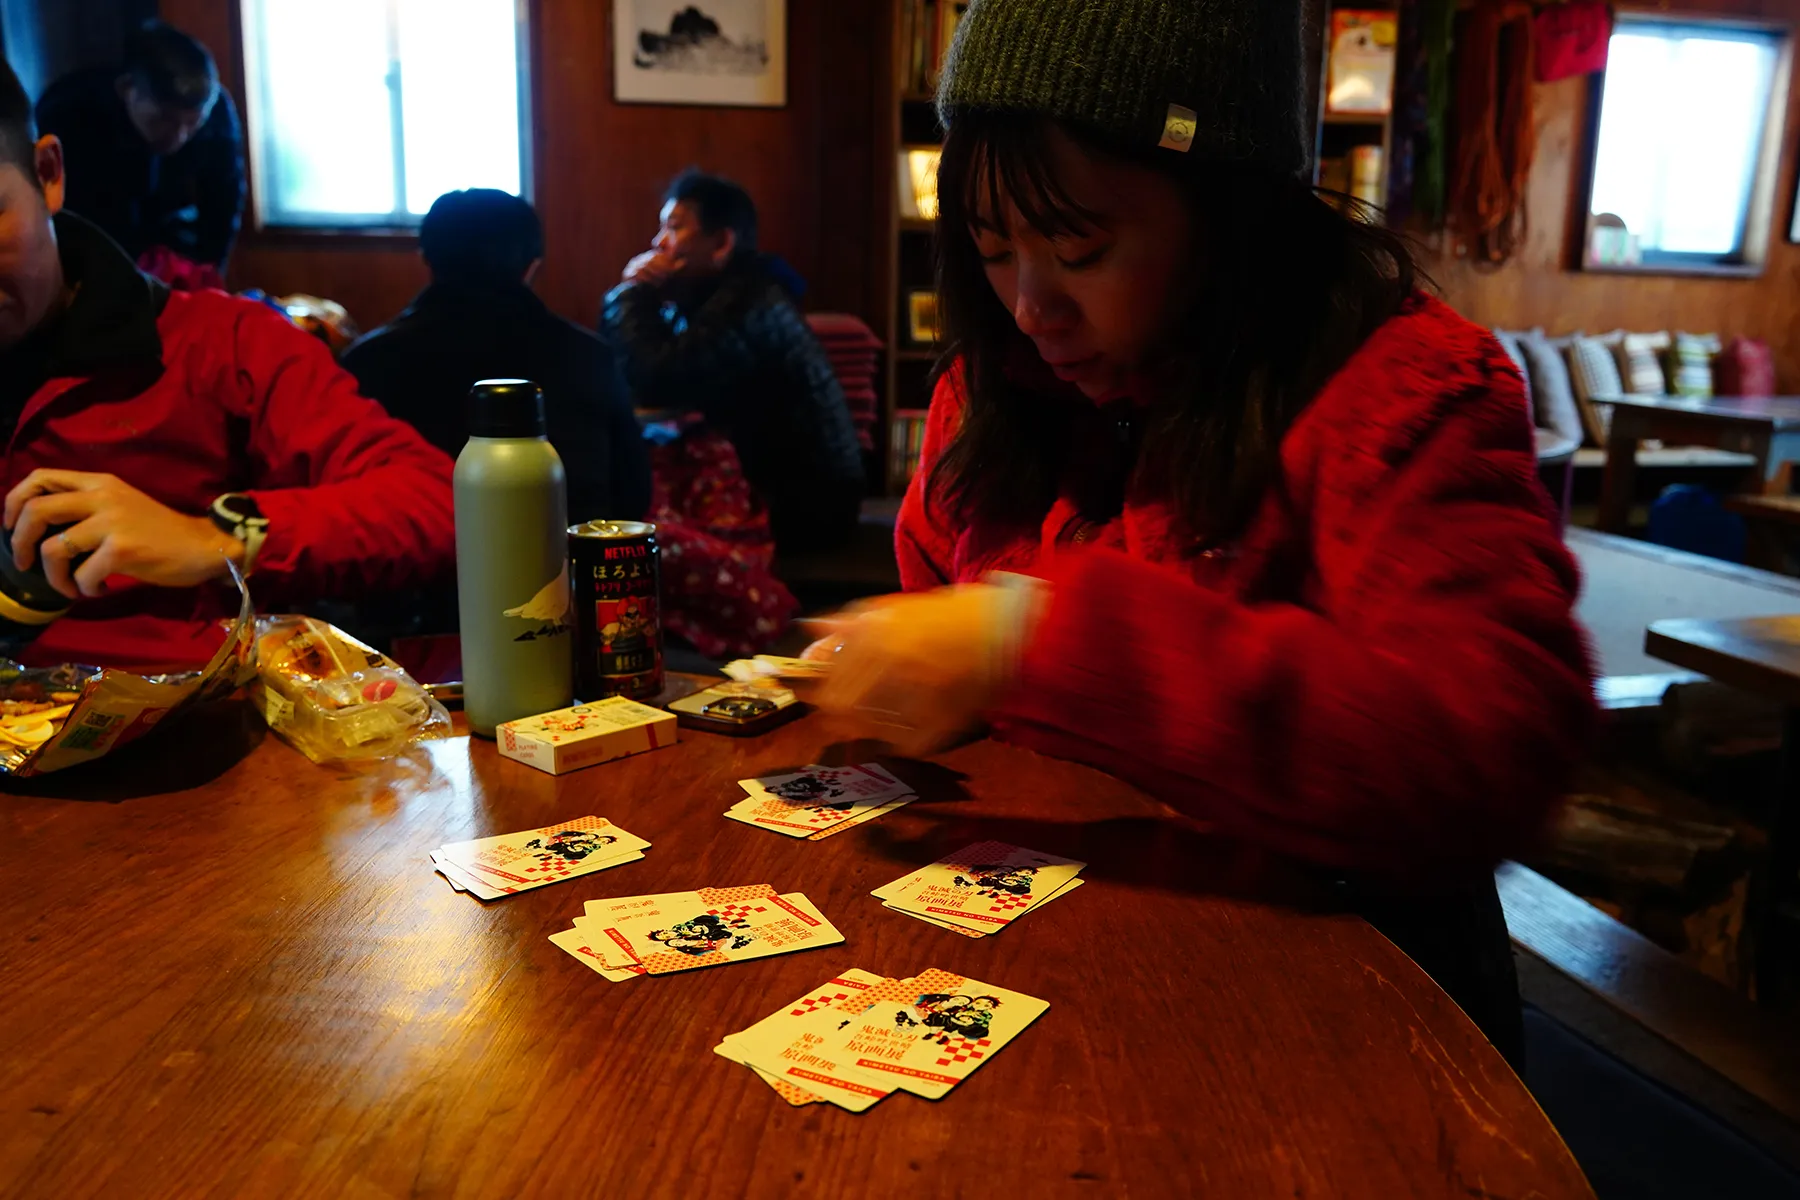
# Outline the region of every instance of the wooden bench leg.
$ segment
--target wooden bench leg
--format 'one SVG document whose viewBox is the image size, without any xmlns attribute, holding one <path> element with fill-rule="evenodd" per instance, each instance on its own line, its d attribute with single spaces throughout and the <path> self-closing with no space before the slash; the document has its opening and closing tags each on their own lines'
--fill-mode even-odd
<svg viewBox="0 0 1800 1200">
<path fill-rule="evenodd" d="M 1636 455 L 1641 435 L 1637 415 L 1623 406 L 1616 406 L 1613 411 L 1606 447 L 1606 461 L 1603 471 L 1597 523 L 1600 531 L 1622 535 L 1627 532 L 1637 470 Z"/>
</svg>

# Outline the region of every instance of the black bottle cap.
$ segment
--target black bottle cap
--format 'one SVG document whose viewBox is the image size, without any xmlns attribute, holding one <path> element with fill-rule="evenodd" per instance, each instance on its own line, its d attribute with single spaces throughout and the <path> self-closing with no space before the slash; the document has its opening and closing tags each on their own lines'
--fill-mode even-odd
<svg viewBox="0 0 1800 1200">
<path fill-rule="evenodd" d="M 534 438 L 548 436 L 542 391 L 535 383 L 524 380 L 483 380 L 474 385 L 470 394 L 469 417 L 469 436 L 485 438 Z"/>
</svg>

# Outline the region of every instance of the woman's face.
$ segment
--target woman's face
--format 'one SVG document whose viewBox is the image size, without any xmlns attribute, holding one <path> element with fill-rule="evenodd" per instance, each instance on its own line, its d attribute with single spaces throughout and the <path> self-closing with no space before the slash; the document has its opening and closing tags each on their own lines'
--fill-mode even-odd
<svg viewBox="0 0 1800 1200">
<path fill-rule="evenodd" d="M 997 214 L 984 194 L 971 229 L 989 282 L 1024 334 L 1055 373 L 1098 403 L 1139 393 L 1153 354 L 1187 306 L 1193 287 L 1193 224 L 1188 204 L 1174 180 L 1148 168 L 1094 156 L 1055 128 L 1050 129 L 1051 170 L 1070 200 L 1094 216 L 1091 226 L 1080 234 L 1047 238 L 1029 224 L 1006 196 Z"/>
</svg>

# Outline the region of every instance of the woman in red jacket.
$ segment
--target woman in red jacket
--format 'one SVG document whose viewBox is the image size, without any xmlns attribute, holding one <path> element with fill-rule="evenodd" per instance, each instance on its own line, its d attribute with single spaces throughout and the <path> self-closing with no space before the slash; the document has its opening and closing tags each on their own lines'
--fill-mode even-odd
<svg viewBox="0 0 1800 1200">
<path fill-rule="evenodd" d="M 906 592 L 845 616 L 826 644 L 839 662 L 822 698 L 917 753 L 986 723 L 1015 743 L 1098 766 L 1232 835 L 1327 869 L 1357 905 L 1429 969 L 1505 1050 L 1517 1052 L 1517 997 L 1490 866 L 1539 831 L 1578 755 L 1593 712 L 1587 653 L 1571 612 L 1579 581 L 1537 482 L 1522 383 L 1492 338 L 1416 288 L 1414 267 L 1401 241 L 1326 204 L 1306 183 L 1298 6 L 1220 0 L 978 0 L 959 29 L 938 99 L 948 132 L 940 173 L 940 305 L 951 352 L 932 405 L 921 466 L 899 517 L 898 549 Z"/>
</svg>

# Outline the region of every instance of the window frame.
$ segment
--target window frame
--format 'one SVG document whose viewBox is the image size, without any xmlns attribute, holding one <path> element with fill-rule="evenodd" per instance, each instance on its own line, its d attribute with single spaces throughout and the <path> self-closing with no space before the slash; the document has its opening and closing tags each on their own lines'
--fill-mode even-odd
<svg viewBox="0 0 1800 1200">
<path fill-rule="evenodd" d="M 1590 258 L 1590 237 L 1594 215 L 1593 200 L 1607 72 L 1597 72 L 1591 79 L 1585 145 L 1585 176 L 1575 198 L 1578 218 L 1571 242 L 1575 267 L 1596 274 L 1704 276 L 1750 278 L 1763 274 L 1775 219 L 1775 206 L 1789 107 L 1794 36 L 1789 22 L 1729 17 L 1691 11 L 1622 7 L 1616 10 L 1609 38 L 1623 31 L 1688 31 L 1740 36 L 1773 42 L 1775 53 L 1762 125 L 1736 248 L 1728 254 L 1652 251 L 1638 264 L 1599 263 Z"/>
<path fill-rule="evenodd" d="M 271 176 L 260 131 L 267 126 L 270 99 L 262 64 L 259 6 L 269 0 L 237 0 L 238 39 L 244 86 L 244 140 L 249 169 L 249 230 L 277 238 L 312 239 L 334 237 L 365 241 L 389 239 L 405 243 L 415 241 L 423 215 L 406 212 L 402 95 L 398 79 L 390 77 L 389 117 L 394 126 L 396 202 L 399 210 L 380 214 L 320 214 L 319 220 L 295 219 L 298 214 L 272 215 L 266 189 Z M 515 65 L 519 126 L 520 196 L 533 204 L 536 190 L 532 0 L 512 0 L 515 29 Z M 403 71 L 397 57 L 398 24 L 389 16 L 390 70 Z M 386 4 L 391 0 L 371 0 Z"/>
</svg>

